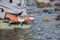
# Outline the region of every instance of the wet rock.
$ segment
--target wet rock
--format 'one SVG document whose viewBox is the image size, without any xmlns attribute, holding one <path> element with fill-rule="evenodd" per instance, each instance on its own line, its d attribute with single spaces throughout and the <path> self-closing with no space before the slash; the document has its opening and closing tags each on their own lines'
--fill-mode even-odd
<svg viewBox="0 0 60 40">
<path fill-rule="evenodd" d="M 55 10 L 56 11 L 60 11 L 60 7 L 56 7 Z"/>
<path fill-rule="evenodd" d="M 60 15 L 57 15 L 57 17 L 58 18 L 54 19 L 60 21 Z"/>
<path fill-rule="evenodd" d="M 51 1 L 49 0 L 35 0 L 36 2 L 41 3 L 41 2 L 48 3 Z"/>
<path fill-rule="evenodd" d="M 50 2 L 54 2 L 56 0 L 50 0 Z"/>
<path fill-rule="evenodd" d="M 42 11 L 49 14 L 51 14 L 51 12 L 47 9 L 46 9 Z"/>
<path fill-rule="evenodd" d="M 54 6 L 60 6 L 60 2 L 58 2 L 54 4 L 56 5 Z"/>
<path fill-rule="evenodd" d="M 49 10 L 45 9 L 47 10 L 43 10 L 43 12 L 49 12 Z"/>
<path fill-rule="evenodd" d="M 49 40 L 50 39 L 51 40 L 53 38 L 49 37 L 45 39 Z"/>
<path fill-rule="evenodd" d="M 53 20 L 49 17 L 46 17 L 42 19 L 42 21 L 47 22 Z"/>
<path fill-rule="evenodd" d="M 20 35 L 20 39 L 23 40 L 34 40 L 32 39 L 27 36 L 23 34 L 24 35 Z"/>
<path fill-rule="evenodd" d="M 51 7 L 51 4 L 49 3 L 37 3 L 37 7 L 41 8 L 50 7 Z"/>
<path fill-rule="evenodd" d="M 35 1 L 34 3 L 32 3 L 33 6 L 37 6 L 36 5 Z"/>
<path fill-rule="evenodd" d="M 49 10 L 48 9 L 44 9 L 46 10 L 43 10 L 43 12 L 51 14 Z"/>
</svg>

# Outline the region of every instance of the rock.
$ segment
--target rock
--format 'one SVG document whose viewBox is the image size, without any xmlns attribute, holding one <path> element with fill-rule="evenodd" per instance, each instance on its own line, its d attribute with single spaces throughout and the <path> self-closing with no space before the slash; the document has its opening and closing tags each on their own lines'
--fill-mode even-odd
<svg viewBox="0 0 60 40">
<path fill-rule="evenodd" d="M 54 19 L 60 21 L 60 15 L 57 15 L 57 17 L 58 18 Z"/>
<path fill-rule="evenodd" d="M 60 2 L 56 3 L 55 2 L 55 6 L 60 6 Z"/>
<path fill-rule="evenodd" d="M 30 7 L 28 6 L 24 7 L 27 9 L 30 9 Z"/>
<path fill-rule="evenodd" d="M 50 0 L 50 2 L 54 2 L 56 0 Z"/>
<path fill-rule="evenodd" d="M 56 7 L 55 10 L 56 11 L 60 11 L 60 7 Z"/>
<path fill-rule="evenodd" d="M 27 36 L 23 34 L 24 35 L 20 35 L 20 39 L 23 40 L 33 40 Z"/>
<path fill-rule="evenodd" d="M 41 20 L 47 22 L 53 20 L 49 17 L 46 17 Z"/>
<path fill-rule="evenodd" d="M 49 14 L 51 14 L 51 12 L 47 9 L 46 9 L 42 11 Z"/>
<path fill-rule="evenodd" d="M 23 40 L 25 39 L 21 39 L 19 40 Z"/>
<path fill-rule="evenodd" d="M 49 3 L 37 3 L 37 7 L 41 8 L 50 7 L 52 5 Z"/>
<path fill-rule="evenodd" d="M 49 0 L 35 0 L 36 3 L 31 4 L 38 7 L 40 8 L 49 7 L 52 5 L 49 3 Z"/>
<path fill-rule="evenodd" d="M 36 2 L 41 3 L 41 2 L 48 3 L 51 1 L 49 0 L 35 0 Z"/>
<path fill-rule="evenodd" d="M 47 12 L 46 13 L 50 11 L 48 9 L 44 9 L 46 10 L 43 10 L 43 12 Z"/>
<path fill-rule="evenodd" d="M 36 3 L 32 3 L 33 6 L 36 6 Z"/>
<path fill-rule="evenodd" d="M 51 37 L 48 37 L 46 38 L 47 40 L 52 39 Z"/>
</svg>

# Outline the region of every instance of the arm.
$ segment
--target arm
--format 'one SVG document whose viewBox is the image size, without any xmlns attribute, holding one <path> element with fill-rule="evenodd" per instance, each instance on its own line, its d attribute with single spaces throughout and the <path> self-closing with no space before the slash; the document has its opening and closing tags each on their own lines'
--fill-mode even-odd
<svg viewBox="0 0 60 40">
<path fill-rule="evenodd" d="M 0 8 L 0 18 L 3 19 L 5 18 L 5 14 L 7 14 L 2 10 L 4 9 Z"/>
<path fill-rule="evenodd" d="M 16 16 L 9 14 L 11 13 L 5 13 L 2 9 L 1 7 L 0 9 L 0 18 L 3 19 L 7 18 L 11 21 L 15 23 L 19 22 L 18 21 L 17 17 L 14 17 Z"/>
<path fill-rule="evenodd" d="M 27 1 L 25 0 L 21 0 L 21 7 L 23 11 L 21 15 L 22 16 L 27 16 L 27 10 L 26 5 Z"/>
<path fill-rule="evenodd" d="M 26 6 L 27 1 L 25 0 L 21 0 L 21 7 L 23 8 L 27 7 Z"/>
</svg>

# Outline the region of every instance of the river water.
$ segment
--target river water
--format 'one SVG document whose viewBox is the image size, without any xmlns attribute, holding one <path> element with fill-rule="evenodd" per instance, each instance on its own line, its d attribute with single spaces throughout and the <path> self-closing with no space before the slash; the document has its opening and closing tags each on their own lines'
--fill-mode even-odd
<svg viewBox="0 0 60 40">
<path fill-rule="evenodd" d="M 28 2 L 28 4 L 26 5 L 28 5 L 30 9 L 28 10 L 28 14 L 30 14 L 34 16 L 35 18 L 34 22 L 31 22 L 31 26 L 32 25 L 30 29 L 24 31 L 25 35 L 29 37 L 30 38 L 32 39 L 30 40 L 60 40 L 60 21 L 55 20 L 55 18 L 58 17 L 56 16 L 60 14 L 59 10 L 58 12 L 54 11 L 54 10 L 56 6 L 53 5 L 57 2 L 60 2 L 60 0 L 55 0 L 54 2 L 50 2 L 51 6 L 52 7 L 42 8 L 38 8 L 37 6 L 33 6 L 32 3 L 34 3 L 34 0 L 27 0 Z M 51 20 L 47 22 L 42 21 L 43 17 L 44 19 L 45 17 L 49 17 Z M 49 11 L 49 14 L 48 12 L 46 13 L 42 11 L 46 9 L 50 10 Z M 21 29 L 20 31 L 17 32 L 20 33 L 21 33 Z M 1 39 L 4 40 L 6 39 Z M 1 38 L 3 38 L 2 36 Z M 4 31 L 3 30 L 3 32 L 4 32 Z M 20 40 L 20 39 L 19 38 L 19 40 Z M 28 39 L 27 38 L 27 40 L 28 40 Z"/>
</svg>

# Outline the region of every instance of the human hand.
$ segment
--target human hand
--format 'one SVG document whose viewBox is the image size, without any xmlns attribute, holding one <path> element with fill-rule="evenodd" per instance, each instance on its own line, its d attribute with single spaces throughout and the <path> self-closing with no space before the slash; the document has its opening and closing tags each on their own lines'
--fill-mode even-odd
<svg viewBox="0 0 60 40">
<path fill-rule="evenodd" d="M 18 18 L 11 14 L 9 14 L 7 13 L 5 17 L 6 18 L 7 18 L 11 21 L 13 22 L 11 23 L 17 23 L 18 22 Z"/>
<path fill-rule="evenodd" d="M 24 22 L 29 22 L 30 21 L 29 17 L 25 17 L 24 20 Z"/>
</svg>

